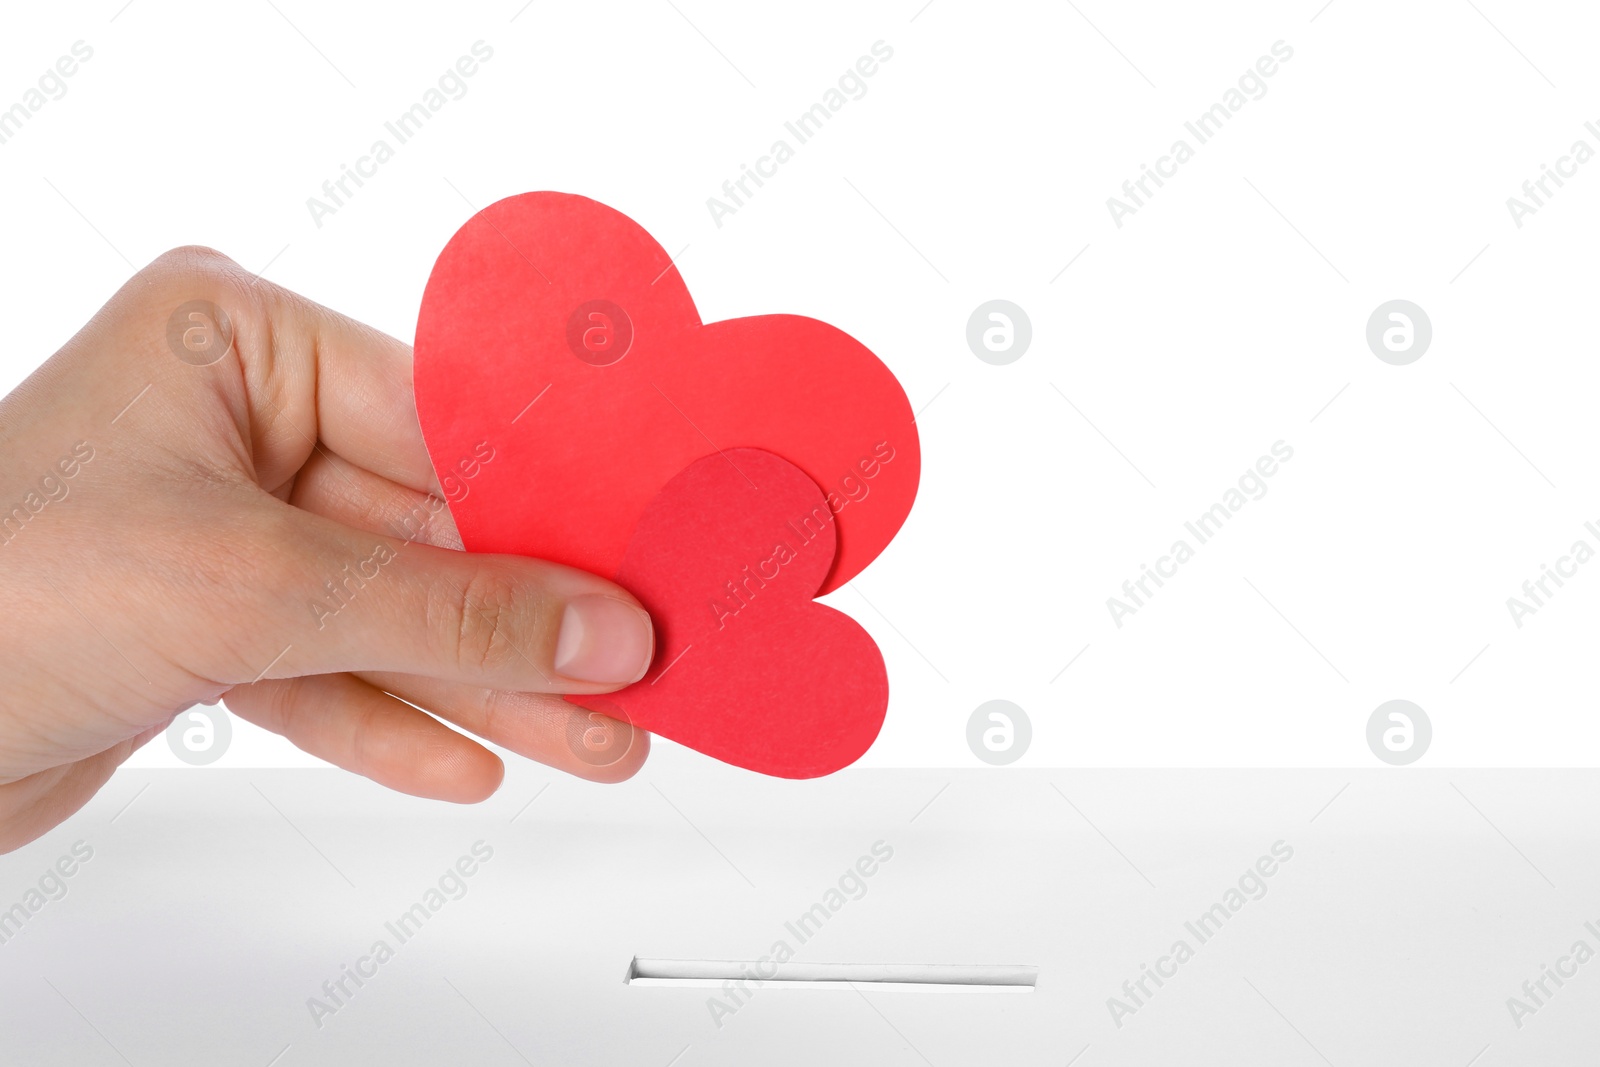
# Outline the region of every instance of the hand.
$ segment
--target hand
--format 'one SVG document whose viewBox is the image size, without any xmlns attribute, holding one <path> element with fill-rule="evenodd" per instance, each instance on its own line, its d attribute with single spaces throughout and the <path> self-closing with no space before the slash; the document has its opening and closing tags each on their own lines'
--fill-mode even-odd
<svg viewBox="0 0 1600 1067">
<path fill-rule="evenodd" d="M 595 575 L 531 558 L 465 554 L 441 494 L 485 457 L 466 457 L 441 487 L 424 446 L 413 402 L 410 347 L 249 274 L 216 252 L 190 247 L 169 252 L 138 274 L 71 340 L 0 405 L 0 592 L 11 620 L 0 639 L 0 852 L 35 838 L 82 806 L 134 749 L 159 734 L 183 708 L 225 697 L 230 710 L 326 760 L 406 793 L 459 802 L 481 801 L 499 786 L 504 768 L 494 753 L 412 705 L 521 755 L 595 781 L 620 781 L 635 773 L 648 751 L 647 734 L 567 703 L 555 694 L 611 692 L 642 677 L 654 652 L 650 619 L 629 592 Z"/>
</svg>

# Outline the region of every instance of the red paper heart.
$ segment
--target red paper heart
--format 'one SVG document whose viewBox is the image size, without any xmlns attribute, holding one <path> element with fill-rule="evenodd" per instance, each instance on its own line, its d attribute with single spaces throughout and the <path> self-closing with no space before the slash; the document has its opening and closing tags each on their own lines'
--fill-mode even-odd
<svg viewBox="0 0 1600 1067">
<path fill-rule="evenodd" d="M 507 198 L 472 216 L 442 251 L 426 287 L 415 344 L 415 390 L 422 429 L 467 549 L 539 556 L 615 578 L 640 516 L 668 480 L 704 455 L 737 447 L 758 447 L 786 458 L 822 487 L 837 518 L 839 553 L 821 591 L 832 591 L 854 576 L 885 548 L 908 514 L 920 474 L 920 449 L 909 403 L 894 376 L 866 347 L 828 324 L 797 316 L 770 315 L 703 324 L 670 256 L 633 220 L 591 199 L 541 191 Z"/>
<path fill-rule="evenodd" d="M 804 473 L 778 456 L 749 448 L 701 458 L 669 481 L 646 509 L 625 552 L 616 579 L 639 598 L 657 623 L 657 655 L 643 680 L 612 695 L 568 697 L 574 703 L 655 732 L 730 763 L 786 778 L 809 778 L 839 770 L 861 757 L 877 736 L 887 707 L 888 687 L 883 660 L 872 638 L 850 617 L 811 600 L 834 562 L 836 524 L 822 492 Z"/>
</svg>

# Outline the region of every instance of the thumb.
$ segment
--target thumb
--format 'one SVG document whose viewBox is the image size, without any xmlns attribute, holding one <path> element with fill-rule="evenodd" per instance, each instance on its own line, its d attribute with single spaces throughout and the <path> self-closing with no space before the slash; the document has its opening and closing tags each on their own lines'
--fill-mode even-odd
<svg viewBox="0 0 1600 1067">
<path fill-rule="evenodd" d="M 285 651 L 260 677 L 283 677 L 351 671 L 390 671 L 428 676 L 496 690 L 574 694 L 604 692 L 627 686 L 644 675 L 655 651 L 651 618 L 633 596 L 615 583 L 574 568 L 521 556 L 472 554 L 358 530 L 284 505 L 290 556 L 281 588 L 260 591 L 272 604 L 256 619 L 270 619 L 265 629 Z M 301 593 L 299 610 L 284 594 L 291 589 Z"/>
</svg>

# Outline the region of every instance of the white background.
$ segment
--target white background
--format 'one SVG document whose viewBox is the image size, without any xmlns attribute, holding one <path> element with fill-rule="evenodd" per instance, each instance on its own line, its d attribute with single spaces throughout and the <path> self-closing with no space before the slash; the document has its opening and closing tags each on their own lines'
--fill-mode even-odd
<svg viewBox="0 0 1600 1067">
<path fill-rule="evenodd" d="M 68 1067 L 237 1064 L 253 1067 L 366 1064 L 530 1065 L 984 1067 L 1241 1067 L 1509 1067 L 1593 1064 L 1600 970 L 1559 962 L 1600 918 L 1600 781 L 1583 771 L 1108 771 L 860 769 L 800 784 L 763 778 L 677 751 L 657 753 L 638 777 L 601 787 L 524 761 L 509 766 L 505 788 L 483 805 L 447 805 L 396 794 L 350 774 L 301 770 L 125 770 L 65 824 L 0 861 L 0 908 L 12 904 L 80 840 L 95 856 L 0 949 L 0 1061 Z M 719 1027 L 707 1003 L 719 991 L 623 985 L 631 957 L 759 960 L 781 938 L 806 962 L 1016 964 L 1039 967 L 1034 994 L 763 986 Z M 785 929 L 878 840 L 895 856 L 804 945 Z M 384 930 L 480 839 L 495 856 L 404 945 Z M 1279 841 L 1294 855 L 1205 945 L 1186 930 Z M 308 1000 L 383 937 L 396 955 L 321 1027 Z M 1196 954 L 1131 1017 L 1114 1016 L 1107 1002 L 1183 938 Z M 1506 1007 L 1546 964 L 1570 976 L 1530 1017 Z"/>
<path fill-rule="evenodd" d="M 964 739 L 967 716 L 983 700 L 1009 698 L 1029 711 L 1035 731 L 1021 766 L 1371 765 L 1364 724 L 1377 703 L 1403 696 L 1429 711 L 1436 735 L 1424 765 L 1594 765 L 1600 758 L 1594 703 L 1599 561 L 1517 629 L 1504 603 L 1600 517 L 1590 458 L 1596 452 L 1592 240 L 1600 197 L 1600 160 L 1585 168 L 1519 230 L 1505 207 L 1512 194 L 1600 120 L 1594 14 L 1578 5 L 1445 2 L 1185 5 L 821 3 L 785 8 L 727 3 L 356 5 L 113 1 L 9 10 L 0 44 L 0 107 L 11 105 L 78 39 L 95 55 L 0 152 L 5 238 L 0 281 L 9 329 L 0 374 L 9 389 L 72 334 L 131 272 L 174 244 L 206 243 L 327 305 L 409 339 L 432 258 L 475 208 L 531 188 L 581 192 L 627 212 L 674 254 L 706 320 L 777 311 L 821 317 L 860 338 L 892 367 L 921 415 L 924 479 L 912 517 L 887 553 L 831 602 L 861 619 L 885 651 L 894 697 L 870 766 L 976 766 Z M 1281 438 L 1295 457 L 1147 606 L 1117 629 L 1104 603 Z M 718 228 L 705 204 L 880 39 L 895 56 L 753 199 Z M 495 56 L 345 207 L 316 226 L 305 205 L 481 38 Z M 1145 208 L 1116 228 L 1105 205 L 1281 39 L 1295 55 Z M 1412 366 L 1380 363 L 1363 338 L 1372 309 L 1395 297 L 1418 302 L 1433 320 L 1433 347 Z M 983 364 L 965 346 L 967 316 L 992 297 L 1018 302 L 1032 318 L 1033 347 L 1008 367 Z M 219 766 L 307 762 L 288 745 L 237 722 L 235 745 Z M 159 741 L 136 759 L 177 765 Z"/>
<path fill-rule="evenodd" d="M 1445 769 L 1465 765 L 1597 765 L 1592 656 L 1600 560 L 1517 630 L 1504 603 L 1595 521 L 1590 241 L 1600 188 L 1597 160 L 1518 230 L 1504 202 L 1600 118 L 1594 15 L 1577 5 L 1349 0 L 1217 5 L 1003 4 L 950 0 L 762 6 L 692 0 L 562 6 L 551 0 L 358 7 L 296 0 L 102 2 L 8 10 L 0 40 L 0 109 L 81 39 L 95 56 L 0 152 L 2 386 L 19 382 L 139 266 L 175 244 L 201 241 L 328 305 L 409 339 L 432 258 L 475 208 L 531 188 L 582 192 L 631 214 L 674 255 L 707 320 L 782 310 L 825 318 L 862 339 L 896 371 L 921 418 L 923 489 L 902 535 L 835 603 L 871 629 L 887 657 L 894 699 L 882 739 L 860 766 L 812 783 L 768 780 L 662 744 L 638 777 L 604 788 L 515 759 L 497 796 L 466 808 L 408 798 L 346 773 L 251 769 L 313 762 L 242 721 L 214 773 L 191 773 L 157 740 L 64 825 L 0 860 L 0 910 L 82 839 L 96 856 L 0 950 L 0 1056 L 41 1063 L 717 1063 L 1460 1064 L 1576 1063 L 1592 1059 L 1598 973 L 1588 966 L 1520 1029 L 1506 1003 L 1600 919 L 1593 774 Z M 1041 968 L 1033 996 L 767 989 L 719 1030 L 700 991 L 642 989 L 618 981 L 630 956 L 753 958 L 878 838 L 897 856 L 804 950 L 808 962 L 1027 964 Z M 477 839 L 497 856 L 352 1003 L 319 1029 L 306 1003 Z M 1279 838 L 1297 857 L 1149 1005 L 1118 1029 L 1106 1003 Z M 1295 458 L 1121 630 L 1104 604 L 1281 438 Z M 1280 39 L 1295 50 L 1267 87 L 1119 230 L 1105 203 Z M 881 39 L 895 57 L 720 230 L 704 204 Z M 321 229 L 305 205 L 481 38 L 495 57 Z M 1389 772 L 1366 749 L 1373 706 L 1403 696 L 1431 713 L 1434 746 L 1411 771 Z M 991 774 L 966 748 L 967 716 L 996 697 L 1029 711 L 1034 742 L 1013 773 Z M 1435 340 L 1412 366 L 1382 364 L 1363 339 L 1372 309 L 1399 297 L 1427 309 Z M 1026 308 L 1035 339 L 1017 363 L 990 367 L 966 348 L 967 317 L 995 297 Z M 1192 765 L 1346 769 L 1114 773 L 1080 768 Z"/>
</svg>

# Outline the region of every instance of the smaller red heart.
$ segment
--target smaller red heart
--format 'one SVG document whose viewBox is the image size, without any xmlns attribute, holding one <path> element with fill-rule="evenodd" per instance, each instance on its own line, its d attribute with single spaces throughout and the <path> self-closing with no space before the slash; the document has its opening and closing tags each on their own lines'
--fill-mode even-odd
<svg viewBox="0 0 1600 1067">
<path fill-rule="evenodd" d="M 633 533 L 615 580 L 635 594 L 651 614 L 658 634 L 656 656 L 646 677 L 626 689 L 602 696 L 569 696 L 571 702 L 631 723 L 732 764 L 783 778 L 810 778 L 835 772 L 858 759 L 877 737 L 887 708 L 888 682 L 881 654 L 872 639 L 851 617 L 813 601 L 829 572 L 838 546 L 835 519 L 821 490 L 803 471 L 775 454 L 756 449 L 732 449 L 700 458 L 670 479 L 650 502 Z"/>
</svg>

